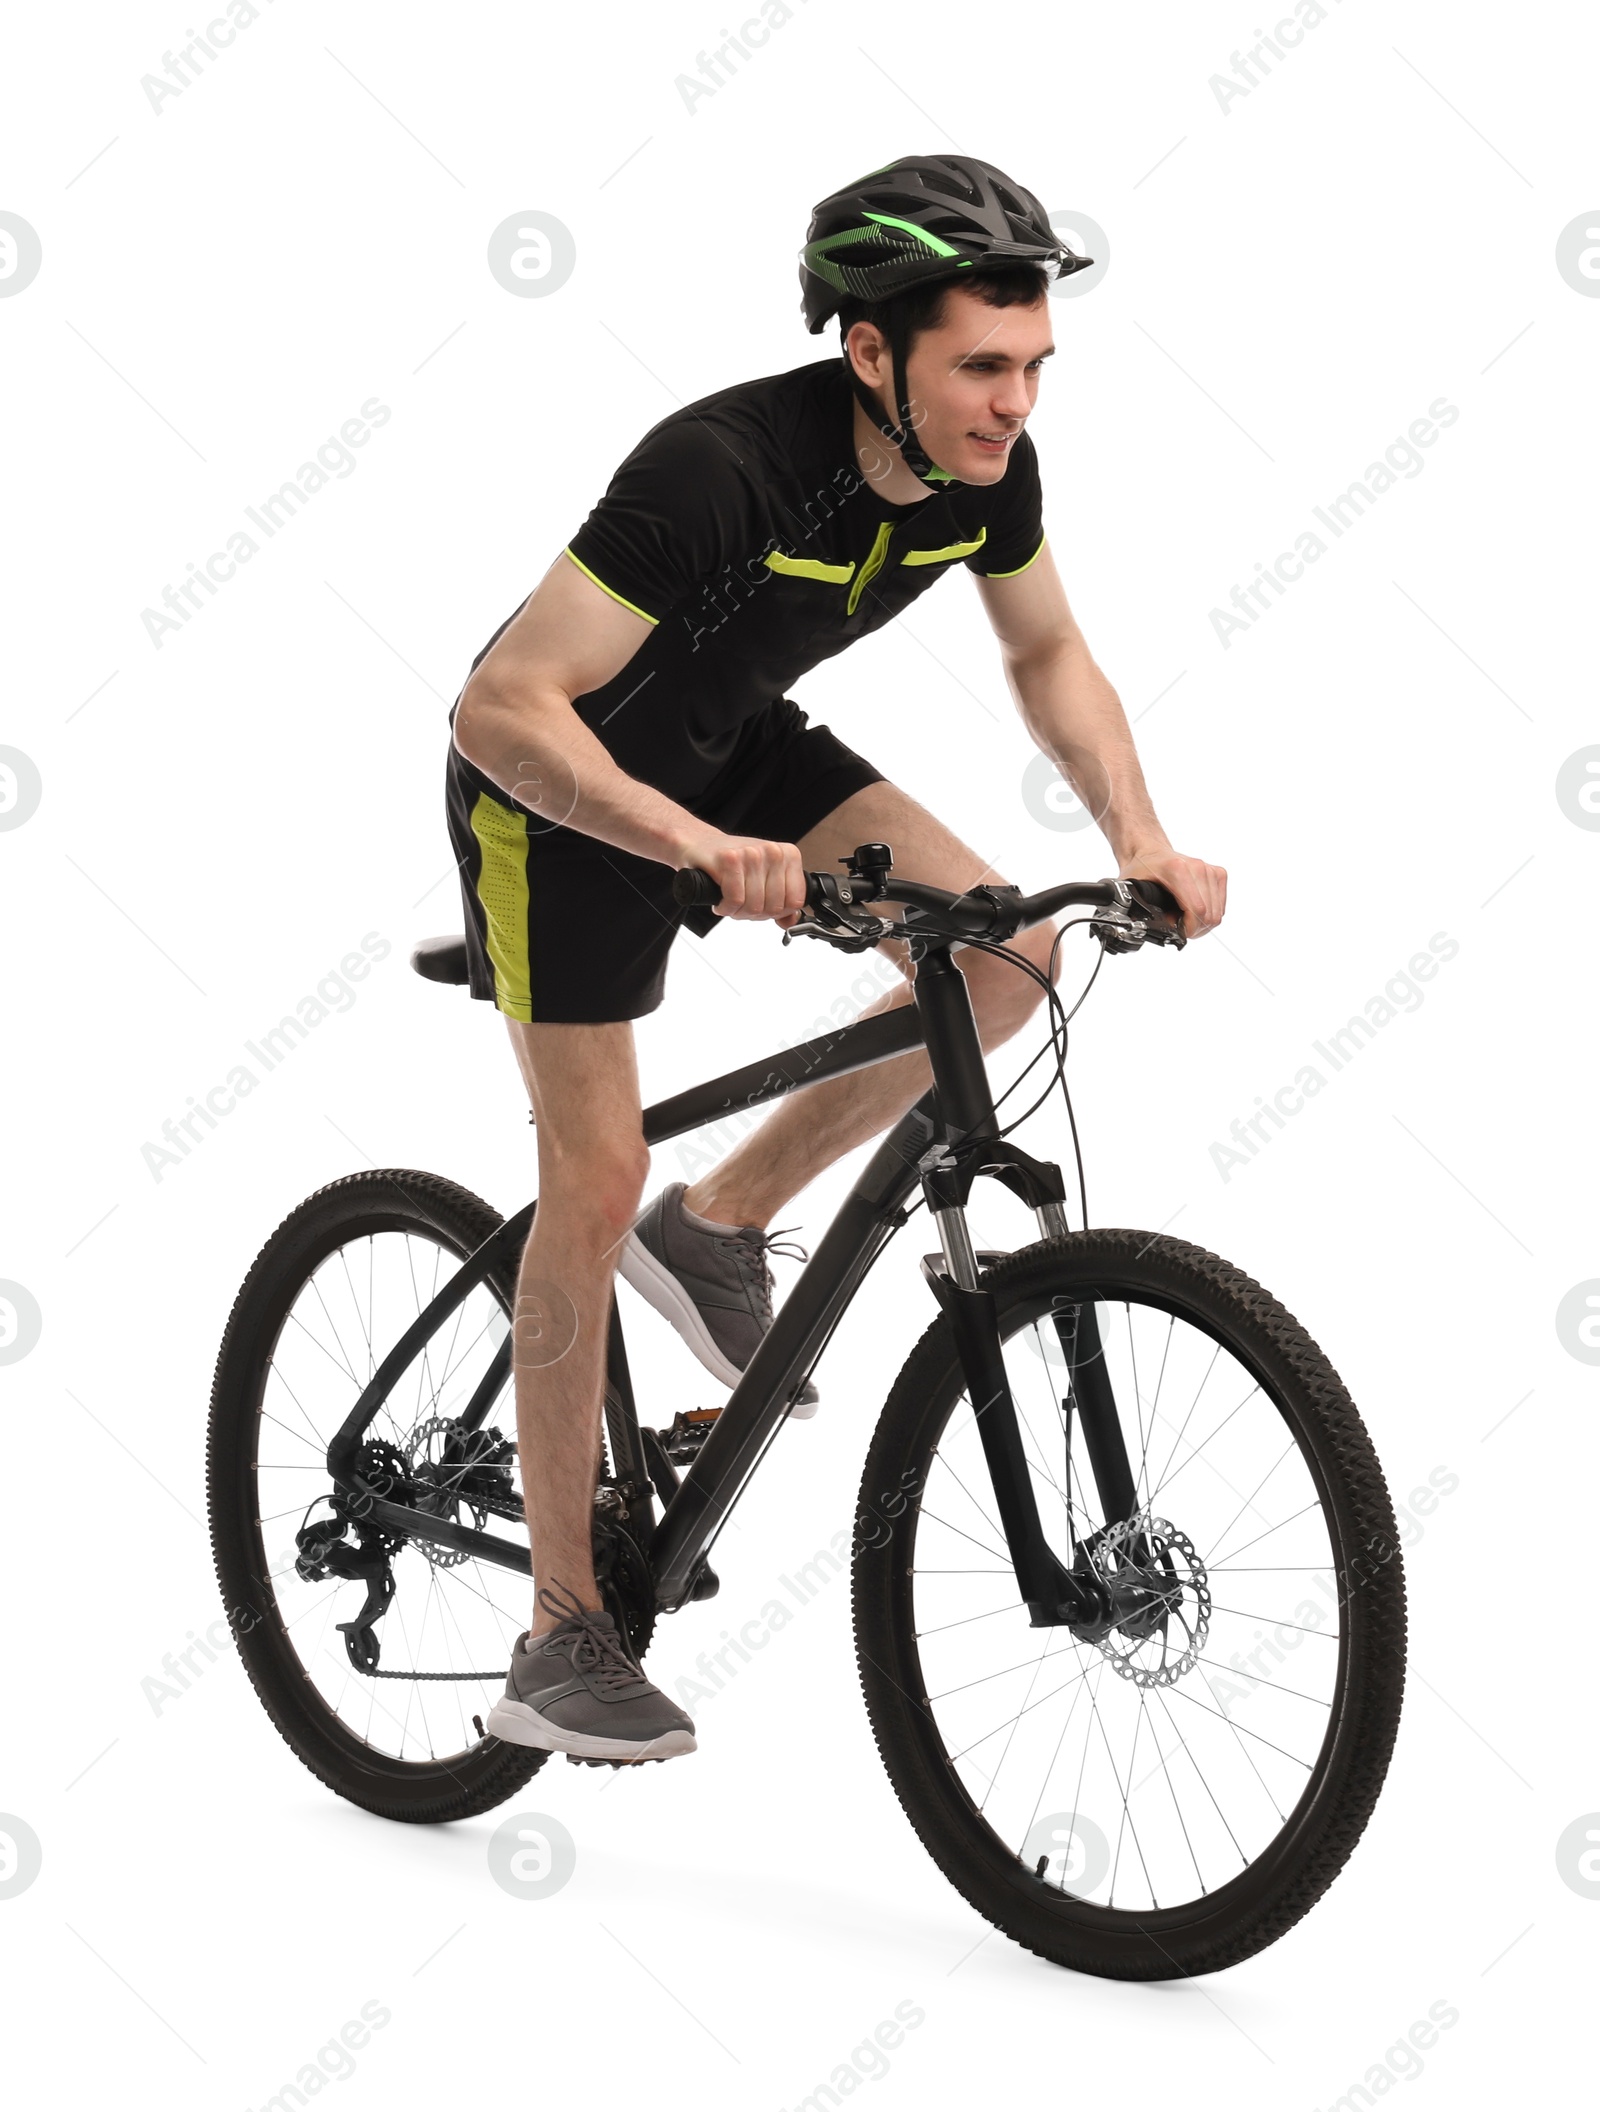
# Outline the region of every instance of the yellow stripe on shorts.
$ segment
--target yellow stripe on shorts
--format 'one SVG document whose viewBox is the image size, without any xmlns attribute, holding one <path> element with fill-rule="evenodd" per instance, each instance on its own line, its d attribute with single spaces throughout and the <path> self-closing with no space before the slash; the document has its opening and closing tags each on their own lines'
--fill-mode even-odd
<svg viewBox="0 0 1600 2112">
<path fill-rule="evenodd" d="M 494 970 L 496 1006 L 506 1016 L 529 1023 L 533 1020 L 528 932 L 527 817 L 480 792 L 469 819 L 480 848 L 480 869 L 475 888 L 485 918 L 487 951 Z"/>
</svg>

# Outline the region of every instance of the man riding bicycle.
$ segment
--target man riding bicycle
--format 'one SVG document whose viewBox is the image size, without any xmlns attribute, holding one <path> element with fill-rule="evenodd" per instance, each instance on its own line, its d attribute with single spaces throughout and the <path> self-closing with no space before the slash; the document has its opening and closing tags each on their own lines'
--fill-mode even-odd
<svg viewBox="0 0 1600 2112">
<path fill-rule="evenodd" d="M 463 884 L 472 993 L 505 1014 L 537 1127 L 540 1200 L 521 1263 L 513 1338 L 519 1446 L 536 1600 L 488 1730 L 512 1742 L 620 1763 L 693 1751 L 693 1723 L 634 1663 L 595 1586 L 591 1534 L 612 1279 L 619 1268 L 725 1386 L 735 1382 L 771 1321 L 771 1218 L 829 1165 L 886 1128 L 928 1088 L 929 1062 L 919 1050 L 794 1093 L 712 1171 L 640 1205 L 649 1169 L 631 1023 L 661 1004 L 669 948 L 681 923 L 705 937 L 719 915 L 793 923 L 803 907 L 805 871 L 830 871 L 861 842 L 891 843 L 899 869 L 950 890 L 1005 883 L 1002 873 L 785 695 L 799 676 L 893 618 L 957 564 L 974 574 L 1022 720 L 1102 827 L 1123 876 L 1163 881 L 1196 937 L 1222 920 L 1225 872 L 1174 850 L 1154 814 L 1122 707 L 1075 624 L 1044 538 L 1037 459 L 1025 427 L 1051 345 L 1050 281 L 1086 264 L 1055 235 L 1038 200 L 986 162 L 906 156 L 833 194 L 816 208 L 801 261 L 804 315 L 813 334 L 837 316 L 844 355 L 720 391 L 665 418 L 634 448 L 570 545 L 478 656 L 453 712 L 447 812 Z M 970 947 L 959 956 L 985 1052 L 1011 1038 L 1038 1006 L 1041 986 L 1010 963 Z M 670 883 L 682 866 L 709 872 L 722 891 L 716 912 L 678 909 Z M 1048 921 L 1017 936 L 1015 949 L 1046 973 L 1055 933 Z M 912 1002 L 905 945 L 882 942 L 908 981 L 860 1016 Z M 817 1397 L 808 1381 L 790 1412 L 811 1414 Z"/>
</svg>

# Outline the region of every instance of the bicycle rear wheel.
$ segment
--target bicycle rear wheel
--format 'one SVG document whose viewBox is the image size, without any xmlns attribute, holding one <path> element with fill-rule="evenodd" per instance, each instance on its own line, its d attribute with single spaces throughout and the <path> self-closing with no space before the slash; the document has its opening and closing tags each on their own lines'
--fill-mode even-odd
<svg viewBox="0 0 1600 2112">
<path fill-rule="evenodd" d="M 327 1446 L 384 1355 L 465 1257 L 502 1222 L 490 1205 L 445 1179 L 398 1169 L 363 1173 L 329 1184 L 296 1209 L 267 1241 L 238 1295 L 219 1354 L 210 1409 L 208 1499 L 216 1573 L 246 1671 L 277 1729 L 307 1767 L 342 1797 L 388 1818 L 427 1823 L 475 1815 L 513 1795 L 549 1756 L 485 1736 L 477 1728 L 501 1690 L 514 1640 L 527 1623 L 532 1582 L 525 1576 L 421 1541 L 388 1548 L 394 1595 L 362 1644 L 339 1627 L 357 1621 L 367 1596 L 365 1580 L 297 1571 L 297 1530 L 332 1515 Z M 461 1437 L 451 1429 L 505 1337 L 514 1297 L 515 1262 L 473 1290 L 405 1372 L 367 1433 L 363 1477 L 385 1479 L 400 1499 L 528 1545 L 515 1460 L 497 1430 L 485 1432 L 482 1467 L 461 1468 Z M 508 1389 L 489 1416 L 511 1412 Z"/>
<path fill-rule="evenodd" d="M 1030 1629 L 1010 1562 L 949 1322 L 938 1318 L 908 1359 L 882 1413 L 862 1480 L 853 1581 L 858 1663 L 878 1748 L 910 1822 L 951 1882 L 996 1928 L 1053 1961 L 1108 1978 L 1159 1979 L 1215 1971 L 1263 1949 L 1309 1910 L 1349 1856 L 1375 1804 L 1396 1735 L 1403 1686 L 1405 1595 L 1393 1509 L 1368 1435 L 1335 1372 L 1298 1323 L 1242 1272 L 1190 1243 L 1132 1231 L 1100 1230 L 1043 1241 L 1002 1260 L 979 1279 L 995 1296 L 1006 1365 L 1045 1535 L 1063 1564 L 1087 1564 L 1128 1616 L 1091 1641 L 1064 1627 Z M 1132 1518 L 1106 1519 L 1084 1453 L 1081 1410 L 1052 1314 L 1091 1306 L 1137 1489 Z"/>
</svg>

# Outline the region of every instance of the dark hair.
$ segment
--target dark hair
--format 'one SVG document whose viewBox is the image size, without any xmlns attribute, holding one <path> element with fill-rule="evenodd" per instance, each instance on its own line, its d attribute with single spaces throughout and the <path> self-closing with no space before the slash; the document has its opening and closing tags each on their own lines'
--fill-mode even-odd
<svg viewBox="0 0 1600 2112">
<path fill-rule="evenodd" d="M 1050 282 L 1041 266 L 1030 264 L 1015 264 L 1006 266 L 978 267 L 962 281 L 940 280 L 914 288 L 890 299 L 868 302 L 847 294 L 837 310 L 842 343 L 855 322 L 867 320 L 887 336 L 891 312 L 904 319 L 908 350 L 919 334 L 939 328 L 944 320 L 946 294 L 958 283 L 993 307 L 1032 306 L 1047 297 Z"/>
</svg>

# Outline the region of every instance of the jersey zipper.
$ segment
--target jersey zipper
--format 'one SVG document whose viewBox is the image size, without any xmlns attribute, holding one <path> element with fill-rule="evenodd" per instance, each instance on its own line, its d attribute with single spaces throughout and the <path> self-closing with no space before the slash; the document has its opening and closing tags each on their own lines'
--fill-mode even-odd
<svg viewBox="0 0 1600 2112">
<path fill-rule="evenodd" d="M 886 520 L 880 523 L 874 543 L 856 576 L 847 599 L 847 615 L 853 615 L 866 587 L 882 568 L 886 561 L 889 543 L 895 526 L 895 522 Z"/>
</svg>

